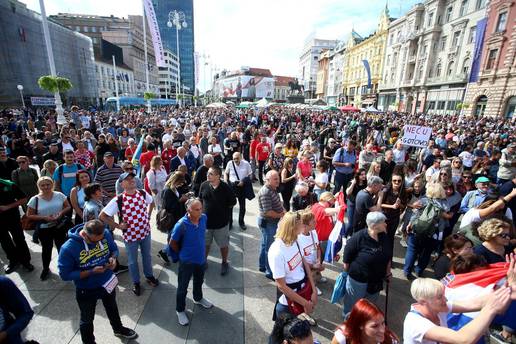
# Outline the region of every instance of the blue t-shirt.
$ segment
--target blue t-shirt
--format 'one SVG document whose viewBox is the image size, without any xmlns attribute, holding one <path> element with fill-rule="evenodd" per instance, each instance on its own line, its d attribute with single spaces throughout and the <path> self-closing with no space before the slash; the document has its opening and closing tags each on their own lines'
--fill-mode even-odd
<svg viewBox="0 0 516 344">
<path fill-rule="evenodd" d="M 76 173 L 81 169 L 85 169 L 82 165 L 74 163 L 70 167 L 65 164 L 61 165 L 55 170 L 53 175 L 53 179 L 55 183 L 60 185 L 62 193 L 69 197 L 72 189 L 76 182 Z M 62 170 L 62 174 L 59 173 L 60 170 Z"/>
<path fill-rule="evenodd" d="M 183 216 L 175 225 L 173 229 L 171 238 L 180 243 L 179 261 L 183 262 L 204 265 L 206 261 L 205 254 L 205 237 L 207 218 L 206 214 L 202 214 L 198 225 L 192 224 L 187 215 Z"/>
</svg>

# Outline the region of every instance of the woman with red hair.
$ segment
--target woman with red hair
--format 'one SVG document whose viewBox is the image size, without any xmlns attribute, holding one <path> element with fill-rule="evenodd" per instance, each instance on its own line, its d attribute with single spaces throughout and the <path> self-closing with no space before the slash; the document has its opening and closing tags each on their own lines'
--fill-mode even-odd
<svg viewBox="0 0 516 344">
<path fill-rule="evenodd" d="M 352 309 L 348 318 L 342 325 L 337 328 L 331 343 L 334 344 L 375 344 L 379 343 L 384 344 L 393 344 L 399 342 L 397 337 L 386 325 L 384 315 L 375 305 L 366 299 L 362 298 L 356 302 Z"/>
</svg>

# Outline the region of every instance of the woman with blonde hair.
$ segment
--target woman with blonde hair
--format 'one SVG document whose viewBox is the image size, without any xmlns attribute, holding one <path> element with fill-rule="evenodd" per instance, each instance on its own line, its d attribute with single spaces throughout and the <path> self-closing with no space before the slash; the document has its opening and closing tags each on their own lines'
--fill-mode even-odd
<svg viewBox="0 0 516 344">
<path fill-rule="evenodd" d="M 274 319 L 286 313 L 292 313 L 289 307 L 289 301 L 295 302 L 298 307 L 299 314 L 292 314 L 296 316 L 302 314 L 307 315 L 308 321 L 312 320 L 309 316 L 313 311 L 317 303 L 317 291 L 311 274 L 311 270 L 309 265 L 303 257 L 300 247 L 297 243 L 297 239 L 303 228 L 300 215 L 296 212 L 288 212 L 283 217 L 279 223 L 275 239 L 268 251 L 268 261 L 277 287 L 281 295 L 276 302 L 274 313 Z M 300 290 L 310 294 L 310 298 L 306 299 L 298 293 Z"/>
<path fill-rule="evenodd" d="M 158 212 L 162 206 L 161 197 L 161 193 L 165 186 L 165 183 L 167 179 L 167 174 L 166 170 L 163 166 L 162 158 L 159 156 L 155 156 L 151 158 L 150 168 L 146 175 L 148 181 L 149 189 L 151 190 L 151 194 L 154 200 L 154 204 L 155 204 Z"/>
<path fill-rule="evenodd" d="M 513 251 L 510 244 L 512 226 L 510 223 L 497 218 L 493 218 L 483 221 L 477 229 L 479 235 L 483 242 L 473 248 L 473 252 L 478 255 L 483 256 L 488 264 L 493 264 L 499 262 L 506 262 L 505 256 Z"/>
<path fill-rule="evenodd" d="M 53 243 L 55 245 L 58 252 L 65 241 L 68 229 L 64 220 L 65 215 L 69 213 L 71 208 L 66 196 L 62 193 L 54 190 L 54 181 L 49 177 L 40 177 L 37 182 L 39 194 L 31 198 L 27 205 L 27 217 L 31 220 L 39 223 L 39 237 L 42 247 L 42 257 L 43 269 L 39 279 L 46 280 L 50 272 L 49 266 L 51 261 Z"/>
<path fill-rule="evenodd" d="M 371 176 L 379 176 L 380 174 L 381 168 L 381 164 L 377 161 L 373 161 L 369 167 L 367 174 L 367 178 L 369 178 Z"/>
<path fill-rule="evenodd" d="M 46 176 L 52 178 L 55 170 L 57 169 L 58 165 L 54 160 L 48 159 L 43 164 L 43 168 L 41 171 L 41 177 Z"/>
<path fill-rule="evenodd" d="M 464 170 L 461 158 L 458 157 L 454 157 L 451 164 L 452 176 L 452 180 L 454 184 L 458 183 L 461 179 L 462 178 L 462 174 Z"/>
</svg>

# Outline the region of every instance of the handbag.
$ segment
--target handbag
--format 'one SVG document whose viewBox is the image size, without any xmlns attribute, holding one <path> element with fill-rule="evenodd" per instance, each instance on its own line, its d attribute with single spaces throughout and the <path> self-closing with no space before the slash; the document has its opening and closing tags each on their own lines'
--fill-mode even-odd
<svg viewBox="0 0 516 344">
<path fill-rule="evenodd" d="M 27 231 L 36 229 L 38 224 L 39 224 L 39 221 L 33 220 L 28 218 L 27 214 L 25 213 L 20 219 L 22 230 Z M 34 196 L 36 197 L 35 203 L 36 201 L 35 208 L 35 214 L 37 214 L 38 210 L 39 198 L 38 196 Z"/>
<path fill-rule="evenodd" d="M 304 259 L 298 244 L 296 240 L 296 244 L 299 252 L 302 258 L 303 269 L 305 273 L 305 278 L 300 283 L 302 286 L 298 289 L 296 291 L 297 294 L 306 300 L 311 300 L 311 296 L 313 291 L 308 276 L 306 269 L 304 265 Z M 289 308 L 289 312 L 295 316 L 300 315 L 298 314 L 304 313 L 304 307 L 300 304 L 292 300 L 287 298 L 288 308 Z M 302 283 L 304 281 L 304 286 Z"/>
<path fill-rule="evenodd" d="M 60 230 L 64 229 L 67 230 L 72 227 L 73 223 L 72 224 L 71 216 L 67 215 L 63 215 L 57 222 L 55 228 L 56 226 L 56 229 Z"/>
<path fill-rule="evenodd" d="M 336 279 L 334 287 L 330 301 L 333 304 L 339 303 L 341 299 L 345 296 L 346 289 L 346 285 L 348 273 L 344 270 Z"/>
</svg>

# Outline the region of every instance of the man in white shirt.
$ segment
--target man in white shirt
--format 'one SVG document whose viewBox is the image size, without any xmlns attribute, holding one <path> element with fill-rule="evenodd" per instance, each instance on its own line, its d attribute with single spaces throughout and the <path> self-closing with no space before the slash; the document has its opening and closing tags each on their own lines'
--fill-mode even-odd
<svg viewBox="0 0 516 344">
<path fill-rule="evenodd" d="M 246 230 L 245 220 L 244 220 L 246 209 L 246 199 L 244 189 L 244 181 L 246 177 L 249 182 L 252 175 L 252 170 L 250 164 L 241 158 L 241 153 L 237 152 L 233 153 L 233 159 L 227 163 L 225 173 L 227 183 L 232 189 L 238 199 L 239 207 L 239 224 L 241 229 Z M 232 216 L 231 214 L 230 229 L 232 226 Z"/>
</svg>

